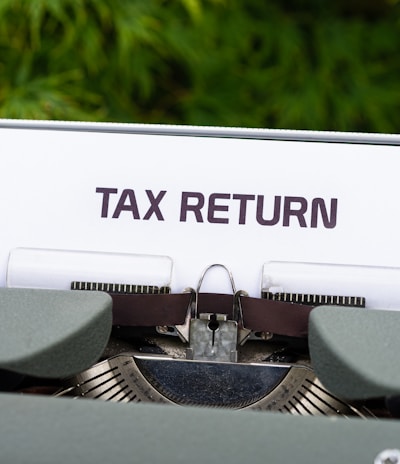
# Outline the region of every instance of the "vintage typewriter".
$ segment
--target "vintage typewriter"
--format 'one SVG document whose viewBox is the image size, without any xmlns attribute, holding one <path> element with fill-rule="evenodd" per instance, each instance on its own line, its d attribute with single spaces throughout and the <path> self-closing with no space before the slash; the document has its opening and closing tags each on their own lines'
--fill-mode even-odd
<svg viewBox="0 0 400 464">
<path fill-rule="evenodd" d="M 233 462 L 340 462 L 390 464 L 400 463 L 400 376 L 399 371 L 400 267 L 283 259 L 262 260 L 262 267 L 254 265 L 257 248 L 226 254 L 216 247 L 208 251 L 200 233 L 172 246 L 172 254 L 158 254 L 153 231 L 145 222 L 142 233 L 153 240 L 153 253 L 64 248 L 36 246 L 42 240 L 30 239 L 29 231 L 5 234 L 5 243 L 24 242 L 4 252 L 4 284 L 0 288 L 0 437 L 2 462 L 101 462 L 113 459 L 155 462 L 200 462 L 227 459 Z M 260 195 L 202 193 L 186 188 L 180 198 L 179 221 L 191 221 L 191 231 L 204 221 L 224 228 L 237 212 L 237 225 L 246 225 L 253 201 L 256 227 L 277 225 L 316 229 L 321 222 L 326 230 L 336 228 L 339 201 L 286 195 L 276 196 L 269 217 L 263 209 L 266 199 Z M 169 216 L 161 205 L 168 189 L 147 190 L 141 201 L 133 189 L 95 188 L 100 220 L 115 219 L 108 231 L 115 238 L 114 223 L 129 214 L 134 221 L 163 221 Z M 272 256 L 285 255 L 283 242 L 290 238 L 287 234 Z M 224 260 L 198 266 L 214 254 Z M 180 251 L 193 240 L 195 251 Z M 237 287 L 237 275 L 248 287 Z M 44 125 L 40 130 L 54 131 L 54 127 Z M 241 236 L 241 230 L 234 228 L 233 237 Z M 237 210 L 227 202 L 235 199 Z M 46 240 L 56 243 L 50 232 Z M 144 197 L 149 205 L 140 208 Z"/>
</svg>

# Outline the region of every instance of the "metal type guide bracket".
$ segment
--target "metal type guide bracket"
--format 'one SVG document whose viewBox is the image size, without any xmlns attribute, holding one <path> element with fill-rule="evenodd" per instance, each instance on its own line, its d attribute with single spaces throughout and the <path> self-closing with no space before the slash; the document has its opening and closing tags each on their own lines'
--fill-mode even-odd
<svg viewBox="0 0 400 464">
<path fill-rule="evenodd" d="M 193 297 L 189 307 L 188 314 L 185 327 L 176 327 L 180 334 L 187 333 L 187 324 L 189 324 L 189 343 L 189 348 L 186 349 L 186 358 L 194 360 L 204 360 L 224 362 L 237 362 L 238 358 L 237 345 L 245 341 L 243 335 L 244 331 L 247 337 L 251 331 L 243 328 L 243 319 L 240 304 L 240 294 L 237 295 L 235 284 L 231 273 L 223 264 L 212 264 L 206 268 L 200 278 L 197 288 L 195 292 L 191 289 Z M 228 273 L 232 289 L 232 319 L 228 319 L 228 315 L 219 313 L 198 313 L 198 301 L 200 289 L 204 278 L 208 270 L 215 267 L 222 267 Z M 240 340 L 237 338 L 242 335 Z"/>
<path fill-rule="evenodd" d="M 238 357 L 237 350 L 237 339 L 238 333 L 236 321 L 228 320 L 226 315 L 221 314 L 201 313 L 198 319 L 194 319 L 190 321 L 190 336 L 189 334 L 190 345 L 186 352 L 186 358 L 196 360 L 210 360 L 222 362 L 237 362 Z"/>
</svg>

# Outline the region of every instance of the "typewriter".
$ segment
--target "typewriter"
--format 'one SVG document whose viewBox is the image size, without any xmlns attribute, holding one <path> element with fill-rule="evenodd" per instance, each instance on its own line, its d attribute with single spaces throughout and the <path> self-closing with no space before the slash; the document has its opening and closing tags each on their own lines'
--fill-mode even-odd
<svg viewBox="0 0 400 464">
<path fill-rule="evenodd" d="M 0 121 L 0 136 L 11 155 L 4 157 L 8 171 L 20 170 L 20 183 L 2 174 L 0 210 L 10 228 L 4 231 L 0 288 L 0 358 L 1 446 L 4 462 L 102 462 L 116 456 L 128 460 L 193 462 L 226 458 L 234 462 L 347 462 L 400 463 L 400 389 L 398 328 L 400 321 L 400 261 L 393 237 L 400 224 L 393 213 L 398 144 L 397 136 L 288 132 L 233 129 Z M 388 177 L 380 192 L 369 187 L 383 165 Z M 357 163 L 365 157 L 364 182 L 358 179 Z M 177 167 L 186 162 L 185 175 L 178 174 Z M 34 146 L 35 157 L 26 150 Z"/>
</svg>

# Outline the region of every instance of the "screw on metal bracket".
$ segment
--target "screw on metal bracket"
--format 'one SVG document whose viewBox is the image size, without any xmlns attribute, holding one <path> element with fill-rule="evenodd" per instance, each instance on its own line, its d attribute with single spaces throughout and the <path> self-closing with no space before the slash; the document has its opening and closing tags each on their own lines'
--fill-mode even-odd
<svg viewBox="0 0 400 464">
<path fill-rule="evenodd" d="M 374 464 L 400 464 L 400 450 L 398 449 L 386 449 L 379 453 L 376 457 L 374 461 Z"/>
</svg>

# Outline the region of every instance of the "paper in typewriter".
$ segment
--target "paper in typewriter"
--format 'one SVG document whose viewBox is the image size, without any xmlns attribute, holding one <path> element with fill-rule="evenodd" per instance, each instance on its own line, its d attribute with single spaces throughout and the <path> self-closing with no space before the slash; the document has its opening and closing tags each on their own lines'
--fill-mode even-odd
<svg viewBox="0 0 400 464">
<path fill-rule="evenodd" d="M 173 261 L 172 292 L 179 292 L 189 286 L 196 287 L 200 273 L 212 263 L 222 263 L 232 271 L 237 287 L 259 297 L 264 265 L 271 261 L 387 267 L 400 267 L 399 171 L 400 163 L 400 147 L 390 144 L 394 139 L 388 138 L 388 145 L 363 143 L 363 136 L 355 136 L 355 143 L 345 143 L 338 134 L 337 143 L 325 143 L 314 136 L 314 141 L 264 140 L 268 133 L 263 131 L 249 133 L 249 138 L 216 137 L 211 129 L 207 136 L 193 136 L 181 129 L 181 135 L 156 135 L 135 133 L 135 126 L 99 125 L 97 131 L 85 131 L 85 124 L 66 126 L 70 130 L 59 130 L 49 122 L 47 129 L 3 127 L 0 131 L 1 155 L 0 186 L 1 243 L 0 250 L 0 286 L 5 286 L 9 252 L 18 247 L 167 256 Z M 230 291 L 229 283 L 222 274 L 220 282 L 204 282 L 203 291 Z"/>
</svg>

